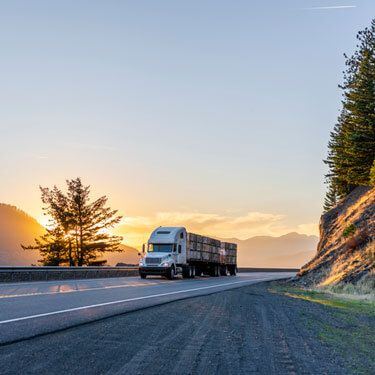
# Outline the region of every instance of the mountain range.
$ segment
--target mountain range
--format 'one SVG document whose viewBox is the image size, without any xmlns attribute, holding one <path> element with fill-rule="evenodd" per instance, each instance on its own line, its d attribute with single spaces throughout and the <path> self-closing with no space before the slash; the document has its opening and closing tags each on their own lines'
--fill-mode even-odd
<svg viewBox="0 0 375 375">
<path fill-rule="evenodd" d="M 318 237 L 295 233 L 290 233 L 279 237 L 259 236 L 250 238 L 245 240 L 241 240 L 234 238 L 224 240 L 238 243 L 238 265 L 242 267 L 287 267 L 298 268 L 309 260 L 315 255 L 315 251 L 318 241 Z M 26 251 L 21 248 L 21 244 L 29 245 L 33 243 L 35 237 L 39 236 L 44 232 L 44 228 L 33 218 L 21 210 L 13 206 L 6 204 L 0 204 L 0 266 L 28 266 L 32 264 L 38 264 L 39 255 L 37 251 Z M 116 265 L 117 263 L 134 264 L 138 264 L 138 252 L 135 248 L 125 245 L 121 245 L 124 252 L 107 253 L 103 258 L 107 260 L 107 265 Z"/>
<path fill-rule="evenodd" d="M 44 233 L 44 228 L 38 222 L 38 221 L 21 210 L 11 205 L 0 203 L 0 266 L 29 266 L 33 264 L 37 265 L 39 257 L 38 251 L 24 250 L 21 248 L 21 244 L 26 245 L 34 244 L 34 239 Z M 120 262 L 127 264 L 139 264 L 138 252 L 135 248 L 122 244 L 122 252 L 108 253 L 102 258 L 107 260 L 108 265 L 115 265 Z"/>
<path fill-rule="evenodd" d="M 256 236 L 245 240 L 241 240 L 234 238 L 228 239 L 225 241 L 237 243 L 238 247 L 238 265 L 244 267 L 283 267 L 298 268 L 304 264 L 315 255 L 317 244 L 319 240 L 317 236 L 301 234 L 294 232 L 277 237 L 267 236 Z"/>
</svg>

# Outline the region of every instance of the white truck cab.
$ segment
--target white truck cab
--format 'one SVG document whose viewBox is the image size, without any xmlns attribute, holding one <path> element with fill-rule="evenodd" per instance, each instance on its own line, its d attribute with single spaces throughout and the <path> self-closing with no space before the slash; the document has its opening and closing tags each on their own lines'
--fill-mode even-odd
<svg viewBox="0 0 375 375">
<path fill-rule="evenodd" d="M 159 227 L 152 232 L 147 244 L 147 252 L 139 264 L 140 276 L 145 279 L 148 274 L 163 275 L 172 280 L 176 274 L 182 271 L 182 265 L 186 264 L 186 243 L 187 233 L 185 227 Z"/>
</svg>

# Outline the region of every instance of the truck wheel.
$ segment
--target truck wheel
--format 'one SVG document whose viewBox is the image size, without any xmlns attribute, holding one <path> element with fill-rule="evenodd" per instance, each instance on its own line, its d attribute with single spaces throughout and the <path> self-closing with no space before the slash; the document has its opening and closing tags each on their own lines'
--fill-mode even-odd
<svg viewBox="0 0 375 375">
<path fill-rule="evenodd" d="M 182 274 L 183 278 L 189 278 L 189 267 L 183 267 Z"/>
<path fill-rule="evenodd" d="M 222 266 L 221 268 L 220 266 L 220 275 L 223 276 L 227 276 L 227 271 L 226 266 Z"/>
<path fill-rule="evenodd" d="M 191 278 L 194 278 L 196 273 L 195 266 L 191 266 Z"/>
<path fill-rule="evenodd" d="M 189 274 L 189 278 L 192 278 L 193 276 L 193 266 L 189 266 L 188 270 Z"/>
<path fill-rule="evenodd" d="M 140 274 L 141 279 L 146 279 L 147 275 L 143 273 Z"/>
<path fill-rule="evenodd" d="M 167 278 L 170 280 L 173 280 L 175 276 L 175 270 L 173 266 L 172 266 L 170 270 L 169 271 Z"/>
<path fill-rule="evenodd" d="M 216 265 L 214 265 L 212 270 L 211 271 L 211 276 L 216 277 L 220 276 L 219 275 L 219 267 Z"/>
</svg>

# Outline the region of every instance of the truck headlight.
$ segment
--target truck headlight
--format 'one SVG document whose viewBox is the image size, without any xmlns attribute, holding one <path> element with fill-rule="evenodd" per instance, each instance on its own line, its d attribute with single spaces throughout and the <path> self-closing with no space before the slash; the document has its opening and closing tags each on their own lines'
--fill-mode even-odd
<svg viewBox="0 0 375 375">
<path fill-rule="evenodd" d="M 142 260 L 140 261 L 139 262 L 139 266 L 144 266 L 145 264 L 146 263 Z"/>
<path fill-rule="evenodd" d="M 161 265 L 164 267 L 169 267 L 170 266 L 169 262 L 163 262 Z"/>
</svg>

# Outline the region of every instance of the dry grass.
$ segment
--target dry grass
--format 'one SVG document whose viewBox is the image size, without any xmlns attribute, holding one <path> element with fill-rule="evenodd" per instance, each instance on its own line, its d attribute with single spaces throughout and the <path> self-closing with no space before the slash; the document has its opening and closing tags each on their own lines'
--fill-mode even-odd
<svg viewBox="0 0 375 375">
<path fill-rule="evenodd" d="M 344 298 L 359 300 L 366 300 L 375 301 L 375 273 L 373 272 L 365 276 L 355 284 L 347 283 L 340 283 L 336 285 L 327 285 L 318 287 L 313 290 L 324 292 Z"/>
</svg>

